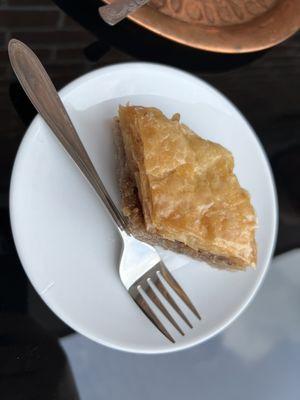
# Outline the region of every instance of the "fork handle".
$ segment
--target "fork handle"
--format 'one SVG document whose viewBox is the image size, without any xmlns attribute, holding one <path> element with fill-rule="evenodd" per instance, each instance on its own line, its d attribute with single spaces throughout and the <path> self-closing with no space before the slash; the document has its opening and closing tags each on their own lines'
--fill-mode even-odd
<svg viewBox="0 0 300 400">
<path fill-rule="evenodd" d="M 13 39 L 9 42 L 8 50 L 10 61 L 13 69 L 19 81 L 27 95 L 38 112 L 44 119 L 48 125 L 94 189 L 105 205 L 113 218 L 118 227 L 122 231 L 126 230 L 126 223 L 122 215 L 116 207 L 104 186 L 91 161 L 79 137 L 55 88 L 50 78 L 39 60 L 32 50 L 19 40 Z"/>
<path fill-rule="evenodd" d="M 108 24 L 112 26 L 116 25 L 118 23 L 124 19 L 130 14 L 135 12 L 139 8 L 149 2 L 149 0 L 113 0 L 110 4 L 99 7 L 99 13 L 103 20 Z"/>
</svg>

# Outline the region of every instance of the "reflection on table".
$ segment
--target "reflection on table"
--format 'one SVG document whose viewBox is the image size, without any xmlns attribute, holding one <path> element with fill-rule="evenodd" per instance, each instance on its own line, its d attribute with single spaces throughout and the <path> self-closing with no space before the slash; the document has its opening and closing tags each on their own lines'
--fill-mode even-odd
<svg viewBox="0 0 300 400">
<path fill-rule="evenodd" d="M 300 249 L 275 257 L 266 278 L 255 299 L 239 319 L 220 335 L 201 345 L 179 353 L 157 356 L 146 356 L 130 354 L 112 350 L 92 342 L 77 334 L 62 339 L 61 343 L 67 354 L 74 374 L 78 390 L 82 399 L 96 400 L 102 398 L 107 400 L 124 399 L 169 399 L 176 400 L 202 398 L 208 400 L 227 399 L 245 400 L 260 399 L 268 400 L 297 399 L 300 395 L 299 375 L 300 361 L 300 315 L 299 311 L 300 297 Z"/>
</svg>

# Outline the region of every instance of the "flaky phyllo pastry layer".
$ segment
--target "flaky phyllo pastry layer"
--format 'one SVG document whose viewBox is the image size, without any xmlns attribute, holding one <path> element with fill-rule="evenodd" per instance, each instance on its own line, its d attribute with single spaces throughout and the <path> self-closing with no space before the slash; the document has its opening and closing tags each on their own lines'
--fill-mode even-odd
<svg viewBox="0 0 300 400">
<path fill-rule="evenodd" d="M 186 126 L 180 123 L 178 113 L 170 120 L 159 109 L 130 106 L 126 106 L 119 109 L 119 123 L 128 171 L 136 187 L 145 227 L 147 233 L 166 239 L 163 245 L 169 241 L 182 243 L 200 254 L 212 254 L 215 259 L 229 260 L 229 264 L 243 267 L 256 264 L 256 246 L 255 239 L 256 217 L 248 192 L 241 188 L 237 179 L 233 172 L 234 162 L 232 154 L 219 144 L 203 139 L 197 135 Z M 128 210 L 124 209 L 125 214 L 130 217 Z"/>
</svg>

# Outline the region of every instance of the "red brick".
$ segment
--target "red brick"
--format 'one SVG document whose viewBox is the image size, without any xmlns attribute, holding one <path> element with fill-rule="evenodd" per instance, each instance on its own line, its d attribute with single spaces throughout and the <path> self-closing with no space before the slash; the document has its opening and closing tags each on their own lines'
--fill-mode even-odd
<svg viewBox="0 0 300 400">
<path fill-rule="evenodd" d="M 52 11 L 43 11 L 21 10 L 0 10 L 0 27 L 20 27 L 24 28 L 29 27 L 56 27 L 58 22 L 59 16 L 59 12 L 54 10 Z"/>
<path fill-rule="evenodd" d="M 14 134 L 20 134 L 24 132 L 24 125 L 17 113 L 13 105 L 9 94 L 7 89 L 7 92 L 1 94 L 0 101 L 0 115 L 1 119 L 0 130 L 0 136 L 8 135 L 11 136 Z"/>
<path fill-rule="evenodd" d="M 7 69 L 8 65 L 1 65 L 0 68 L 0 77 L 2 78 L 7 76 Z"/>
<path fill-rule="evenodd" d="M 114 64 L 116 63 L 123 62 L 134 61 L 134 57 L 115 49 L 112 49 L 104 55 L 101 59 L 101 66 L 104 65 Z"/>
<path fill-rule="evenodd" d="M 31 47 L 34 52 L 43 63 L 48 62 L 52 59 L 52 54 L 54 54 L 54 49 L 47 48 L 41 49 L 33 47 Z"/>
<path fill-rule="evenodd" d="M 62 22 L 62 26 L 68 28 L 80 29 L 80 25 L 74 20 L 68 16 L 64 14 Z"/>
<path fill-rule="evenodd" d="M 13 107 L 9 96 L 8 91 L 7 93 L 1 94 L 0 101 L 0 115 L 2 115 L 2 116 L 8 112 L 11 112 L 12 107 Z"/>
<path fill-rule="evenodd" d="M 22 122 L 19 118 L 20 117 L 13 115 L 15 114 L 6 114 L 7 119 L 6 117 L 5 122 L 0 123 L 0 135 L 8 134 L 8 132 L 11 136 L 13 133 L 18 134 L 22 133 L 24 130 L 24 126 Z"/>
<path fill-rule="evenodd" d="M 71 77 L 70 79 L 72 79 L 72 77 L 75 77 L 82 75 L 86 71 L 86 67 L 84 63 L 80 62 L 82 63 L 67 63 L 57 64 L 57 63 L 45 65 L 45 68 L 50 76 L 53 77 Z"/>
<path fill-rule="evenodd" d="M 75 79 L 89 71 L 83 71 L 80 73 L 75 74 L 71 74 L 64 76 L 56 76 L 51 77 L 53 81 L 55 86 L 58 90 L 60 89 Z"/>
<path fill-rule="evenodd" d="M 8 90 L 8 80 L 6 78 L 0 77 L 0 92 L 2 96 L 2 93 L 6 92 L 7 94 Z"/>
<path fill-rule="evenodd" d="M 56 52 L 56 60 L 60 62 L 60 61 L 67 60 L 72 60 L 76 61 L 78 60 L 82 61 L 85 60 L 85 56 L 83 50 L 83 48 L 77 47 L 66 47 L 68 48 L 58 49 Z"/>
<path fill-rule="evenodd" d="M 54 8 L 56 8 L 52 0 L 12 0 L 7 0 L 7 2 L 9 5 L 16 6 L 24 6 L 24 2 L 26 6 L 40 6 L 42 5 L 51 6 Z"/>
<path fill-rule="evenodd" d="M 0 49 L 0 65 L 7 64 L 9 63 L 8 54 L 7 50 L 5 49 Z"/>
<path fill-rule="evenodd" d="M 3 46 L 5 44 L 5 40 L 6 36 L 5 38 L 5 33 L 1 32 L 0 33 L 0 46 Z"/>
<path fill-rule="evenodd" d="M 67 84 L 71 82 L 72 80 L 76 78 L 76 76 L 72 78 L 67 76 L 63 76 L 65 77 L 52 77 L 53 82 L 57 90 L 59 90 Z"/>
<path fill-rule="evenodd" d="M 11 132 L 11 135 L 7 134 L 3 135 L 0 134 L 0 159 L 1 175 L 6 173 L 9 172 L 9 168 L 12 164 L 14 160 L 20 141 L 20 137 L 18 137 L 13 133 L 15 132 Z"/>
<path fill-rule="evenodd" d="M 7 90 L 7 93 L 1 95 L 0 108 L 1 113 L 4 110 L 11 110 L 13 106 L 10 100 L 10 96 L 8 92 Z M 10 82 L 7 81 L 7 89 L 8 87 Z"/>
<path fill-rule="evenodd" d="M 95 40 L 94 36 L 84 30 L 76 31 L 52 30 L 54 31 L 40 32 L 23 32 L 19 31 L 11 32 L 11 36 L 19 39 L 23 41 L 29 45 L 54 45 L 62 47 L 72 44 L 76 45 L 83 44 L 89 44 L 93 40 Z"/>
</svg>

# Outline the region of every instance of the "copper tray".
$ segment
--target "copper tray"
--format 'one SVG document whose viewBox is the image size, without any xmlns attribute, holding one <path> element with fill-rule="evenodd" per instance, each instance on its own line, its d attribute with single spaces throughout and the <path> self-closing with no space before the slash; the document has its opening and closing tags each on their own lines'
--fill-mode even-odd
<svg viewBox="0 0 300 400">
<path fill-rule="evenodd" d="M 285 40 L 300 28 L 300 0 L 151 0 L 149 4 L 140 9 L 129 18 L 138 24 L 160 35 L 185 45 L 204 50 L 226 53 L 239 53 L 250 52 L 265 49 Z M 104 0 L 108 3 L 112 0 Z"/>
</svg>

